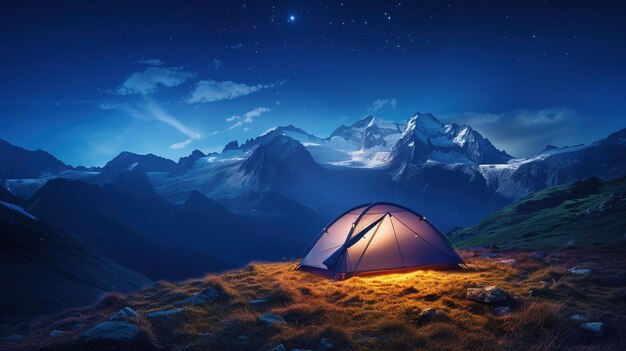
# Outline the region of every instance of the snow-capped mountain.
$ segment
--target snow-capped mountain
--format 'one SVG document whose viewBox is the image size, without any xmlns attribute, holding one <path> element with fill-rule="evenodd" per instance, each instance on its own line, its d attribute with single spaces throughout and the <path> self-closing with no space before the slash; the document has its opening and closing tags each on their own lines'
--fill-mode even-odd
<svg viewBox="0 0 626 351">
<path fill-rule="evenodd" d="M 134 170 L 148 172 L 171 172 L 175 170 L 177 166 L 177 164 L 171 160 L 153 154 L 141 155 L 129 152 L 122 152 L 106 164 L 102 169 L 96 178 L 95 181 L 99 183 L 106 183 L 111 181 L 118 177 L 120 173 L 129 170 Z"/>
<path fill-rule="evenodd" d="M 420 164 L 428 162 L 436 162 L 444 164 L 471 164 L 494 163 L 505 163 L 512 158 L 503 151 L 497 150 L 490 142 L 469 126 L 460 126 L 456 124 L 443 124 L 430 113 L 416 113 L 408 122 L 405 130 L 400 139 L 394 146 L 390 153 L 389 160 L 396 167 L 402 167 L 405 163 Z"/>
<path fill-rule="evenodd" d="M 550 146 L 532 157 L 517 159 L 498 149 L 487 139 L 469 126 L 441 122 L 430 113 L 416 113 L 405 123 L 382 120 L 373 116 L 368 116 L 352 124 L 339 127 L 327 138 L 316 136 L 292 125 L 276 127 L 255 138 L 240 143 L 235 140 L 228 143 L 220 153 L 202 154 L 198 150 L 176 163 L 153 155 L 121 154 L 106 165 L 97 177 L 83 179 L 100 184 L 107 183 L 129 169 L 146 172 L 157 193 L 171 202 L 183 203 L 194 190 L 223 204 L 233 212 L 246 207 L 251 214 L 256 205 L 247 206 L 241 202 L 248 200 L 250 192 L 272 192 L 317 211 L 331 212 L 356 203 L 385 199 L 404 203 L 436 212 L 446 224 L 441 226 L 470 224 L 481 217 L 484 211 L 492 210 L 529 193 L 546 187 L 592 176 L 607 178 L 626 175 L 626 139 L 621 131 L 604 140 L 592 144 L 561 148 Z M 4 181 L 12 192 L 26 198 L 53 177 Z M 63 173 L 54 177 L 71 177 Z M 448 208 L 453 201 L 455 209 Z"/>
</svg>

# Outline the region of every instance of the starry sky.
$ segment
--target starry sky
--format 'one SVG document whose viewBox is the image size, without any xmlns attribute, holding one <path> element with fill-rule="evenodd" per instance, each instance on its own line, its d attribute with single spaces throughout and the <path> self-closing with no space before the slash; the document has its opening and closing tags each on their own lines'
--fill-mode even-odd
<svg viewBox="0 0 626 351">
<path fill-rule="evenodd" d="M 594 141 L 626 126 L 626 44 L 626 10 L 620 1 L 460 1 L 230 1 L 5 1 L 0 4 L 0 138 L 30 149 L 44 148 L 71 165 L 101 165 L 122 151 L 158 154 L 175 160 L 195 149 L 218 152 L 228 140 L 252 138 L 277 125 L 293 124 L 324 138 L 341 124 L 349 124 L 368 114 L 404 122 L 414 111 L 431 112 L 442 120 L 469 124 L 514 156 L 527 156 L 552 143 L 558 146 Z"/>
</svg>

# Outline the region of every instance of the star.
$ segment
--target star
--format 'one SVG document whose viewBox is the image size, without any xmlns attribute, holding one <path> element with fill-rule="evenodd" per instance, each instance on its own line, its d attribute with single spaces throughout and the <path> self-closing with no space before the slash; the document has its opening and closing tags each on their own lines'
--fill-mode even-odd
<svg viewBox="0 0 626 351">
<path fill-rule="evenodd" d="M 296 16 L 294 15 L 289 15 L 288 20 L 288 22 L 295 22 L 296 18 Z"/>
</svg>

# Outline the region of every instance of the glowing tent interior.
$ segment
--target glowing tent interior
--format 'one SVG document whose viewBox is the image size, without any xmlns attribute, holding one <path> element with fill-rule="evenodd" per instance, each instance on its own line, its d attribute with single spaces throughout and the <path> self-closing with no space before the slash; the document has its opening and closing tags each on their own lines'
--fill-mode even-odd
<svg viewBox="0 0 626 351">
<path fill-rule="evenodd" d="M 377 202 L 359 206 L 349 210 L 338 217 L 326 226 L 306 251 L 297 269 L 323 275 L 335 279 L 344 279 L 356 274 L 399 270 L 430 266 L 457 266 L 464 263 L 443 233 L 424 217 L 409 209 L 400 205 L 383 202 Z"/>
</svg>

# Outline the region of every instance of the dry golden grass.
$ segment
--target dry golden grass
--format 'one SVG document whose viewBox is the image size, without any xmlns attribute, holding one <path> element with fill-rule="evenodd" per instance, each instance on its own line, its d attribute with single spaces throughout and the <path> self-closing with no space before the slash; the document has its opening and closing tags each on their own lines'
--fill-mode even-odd
<svg viewBox="0 0 626 351">
<path fill-rule="evenodd" d="M 421 270 L 408 273 L 361 277 L 335 282 L 313 274 L 292 270 L 293 263 L 255 263 L 244 269 L 177 283 L 161 282 L 155 286 L 126 297 L 117 296 L 105 298 L 97 305 L 87 309 L 70 311 L 51 320 L 40 322 L 22 348 L 68 349 L 81 347 L 73 341 L 77 334 L 102 320 L 125 304 L 142 314 L 175 307 L 175 302 L 214 286 L 219 292 L 219 297 L 210 303 L 185 307 L 185 313 L 164 320 L 150 321 L 143 317 L 136 321 L 141 329 L 141 344 L 134 344 L 133 349 L 212 350 L 269 350 L 282 343 L 288 348 L 320 350 L 320 340 L 325 337 L 339 350 L 508 350 L 512 349 L 541 350 L 555 349 L 606 350 L 626 349 L 626 287 L 626 250 L 622 246 L 593 252 L 576 250 L 564 251 L 553 256 L 548 263 L 529 259 L 528 252 L 503 252 L 502 257 L 517 259 L 517 264 L 511 266 L 480 258 L 473 252 L 462 252 L 469 268 L 458 271 Z M 508 301 L 496 304 L 485 304 L 465 299 L 466 288 L 495 285 L 508 293 Z M 569 316 L 574 313 L 582 313 L 606 324 L 607 330 L 603 336 L 595 336 L 584 332 Z M 53 339 L 47 336 L 53 325 L 59 328 L 67 327 L 67 318 L 83 321 L 84 327 Z M 257 320 L 265 311 L 283 316 L 287 323 L 269 325 Z M 578 276 L 567 272 L 572 266 L 585 266 L 594 270 L 589 276 Z M 427 320 L 419 314 L 428 307 L 446 312 Z M 514 310 L 511 314 L 499 317 L 494 315 L 495 306 L 509 306 Z M 254 299 L 267 299 L 266 303 L 250 304 Z"/>
</svg>

